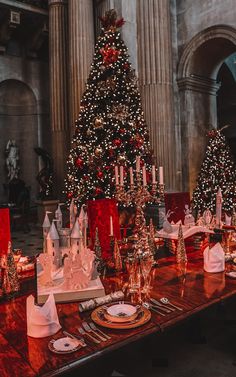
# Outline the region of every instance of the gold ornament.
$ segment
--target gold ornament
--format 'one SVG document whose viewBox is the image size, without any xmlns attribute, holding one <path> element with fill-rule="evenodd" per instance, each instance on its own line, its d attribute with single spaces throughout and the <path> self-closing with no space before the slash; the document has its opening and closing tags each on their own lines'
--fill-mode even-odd
<svg viewBox="0 0 236 377">
<path fill-rule="evenodd" d="M 103 118 L 98 118 L 100 117 L 96 118 L 95 117 L 94 124 L 94 128 L 99 129 L 99 128 L 103 128 L 104 124 L 104 122 Z"/>
<path fill-rule="evenodd" d="M 113 105 L 112 108 L 112 115 L 115 119 L 123 121 L 124 120 L 128 117 L 129 111 L 129 110 L 128 106 L 120 104 L 118 105 Z"/>
<path fill-rule="evenodd" d="M 103 149 L 101 147 L 97 147 L 96 146 L 95 151 L 94 153 L 96 157 L 101 157 L 102 153 L 103 153 Z"/>
<path fill-rule="evenodd" d="M 119 155 L 117 159 L 118 162 L 122 163 L 126 161 L 126 156 L 124 155 Z"/>
</svg>

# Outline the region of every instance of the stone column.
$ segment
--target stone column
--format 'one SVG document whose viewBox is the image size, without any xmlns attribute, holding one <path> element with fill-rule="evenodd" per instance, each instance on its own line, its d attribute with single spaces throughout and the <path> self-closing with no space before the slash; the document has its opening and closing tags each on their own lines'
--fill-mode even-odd
<svg viewBox="0 0 236 377">
<path fill-rule="evenodd" d="M 61 195 L 64 185 L 64 181 L 66 169 L 66 161 L 68 150 L 69 137 L 68 118 L 68 111 L 67 100 L 68 96 L 67 85 L 67 58 L 66 47 L 68 42 L 67 37 L 67 0 L 49 0 L 49 45 L 50 67 L 50 113 L 52 133 L 52 145 L 54 169 L 54 192 L 59 196 Z"/>
<path fill-rule="evenodd" d="M 208 141 L 206 136 L 207 132 L 213 128 L 216 128 L 217 122 L 217 108 L 216 97 L 220 86 L 216 80 L 206 77 L 194 76 L 193 73 L 191 77 L 185 77 L 178 80 L 178 84 L 180 93 L 180 118 L 182 133 L 182 154 L 183 164 L 182 168 L 183 174 L 184 190 L 192 193 L 196 185 L 197 177 L 200 170 L 201 164 L 205 156 L 206 143 Z"/>
<path fill-rule="evenodd" d="M 173 93 L 172 47 L 171 36 L 170 7 L 170 2 L 167 0 L 139 0 L 137 3 L 137 22 L 138 44 L 139 82 L 142 99 L 145 118 L 149 127 L 151 143 L 157 158 L 157 164 L 164 166 L 164 174 L 165 188 L 174 190 L 178 189 L 179 180 L 178 176 L 179 172 L 180 160 L 179 154 L 176 151 L 176 141 L 174 118 Z"/>
<path fill-rule="evenodd" d="M 68 61 L 69 73 L 69 105 L 71 136 L 74 134 L 75 126 L 75 121 L 78 117 L 80 106 L 80 102 L 90 70 L 91 64 L 93 59 L 94 43 L 94 30 L 93 7 L 93 0 L 68 0 L 68 7 L 69 31 L 69 57 Z"/>
</svg>

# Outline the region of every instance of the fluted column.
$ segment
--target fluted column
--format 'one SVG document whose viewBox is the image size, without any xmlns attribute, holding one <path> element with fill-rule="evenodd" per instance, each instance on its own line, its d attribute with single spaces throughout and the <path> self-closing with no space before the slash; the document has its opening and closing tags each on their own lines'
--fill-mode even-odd
<svg viewBox="0 0 236 377">
<path fill-rule="evenodd" d="M 68 120 L 68 111 L 67 100 L 68 96 L 67 85 L 67 55 L 66 51 L 67 41 L 67 0 L 49 0 L 49 44 L 50 66 L 50 113 L 52 133 L 52 144 L 54 168 L 54 192 L 60 196 L 64 186 L 64 181 L 66 169 L 66 161 L 68 150 L 69 135 Z"/>
<path fill-rule="evenodd" d="M 93 7 L 93 0 L 69 0 L 68 5 L 69 29 L 69 59 L 68 63 L 69 69 L 69 99 L 70 121 L 71 135 L 73 135 L 75 127 L 75 121 L 78 117 L 80 106 L 80 102 L 90 70 L 93 57 L 94 45 L 94 30 Z"/>
<path fill-rule="evenodd" d="M 152 146 L 157 157 L 157 163 L 164 166 L 164 174 L 166 189 L 178 189 L 179 177 L 178 178 L 180 161 L 178 161 L 179 155 L 176 151 L 175 146 L 176 145 L 175 134 L 173 96 L 173 85 L 171 31 L 170 14 L 170 4 L 169 0 L 137 0 L 137 21 L 138 43 L 139 81 L 143 104 L 145 118 L 147 123 L 150 128 L 150 135 Z"/>
</svg>

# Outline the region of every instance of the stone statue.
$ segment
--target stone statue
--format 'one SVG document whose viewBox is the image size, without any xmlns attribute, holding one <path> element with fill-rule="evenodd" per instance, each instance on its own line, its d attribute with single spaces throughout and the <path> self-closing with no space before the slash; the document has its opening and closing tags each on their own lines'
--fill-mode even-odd
<svg viewBox="0 0 236 377">
<path fill-rule="evenodd" d="M 13 178 L 18 178 L 19 172 L 19 149 L 16 144 L 15 140 L 9 140 L 7 143 L 5 151 L 6 155 L 6 165 L 8 172 L 8 176 L 10 182 Z"/>
<path fill-rule="evenodd" d="M 42 160 L 44 165 L 42 169 L 38 173 L 36 178 L 40 186 L 39 199 L 51 199 L 53 194 L 52 191 L 52 184 L 53 164 L 52 159 L 47 151 L 42 148 L 38 147 L 35 147 L 34 150 Z"/>
</svg>

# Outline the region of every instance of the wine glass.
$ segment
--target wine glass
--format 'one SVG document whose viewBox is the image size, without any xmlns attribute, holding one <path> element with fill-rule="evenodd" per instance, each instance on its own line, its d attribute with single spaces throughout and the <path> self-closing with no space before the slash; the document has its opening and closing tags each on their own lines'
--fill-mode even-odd
<svg viewBox="0 0 236 377">
<path fill-rule="evenodd" d="M 144 280 L 144 285 L 142 291 L 142 292 L 147 293 L 150 287 L 150 279 L 151 275 L 150 272 L 152 268 L 153 263 L 153 259 L 151 256 L 147 256 L 149 257 L 142 258 L 140 262 L 141 266 L 141 269 Z"/>
</svg>

